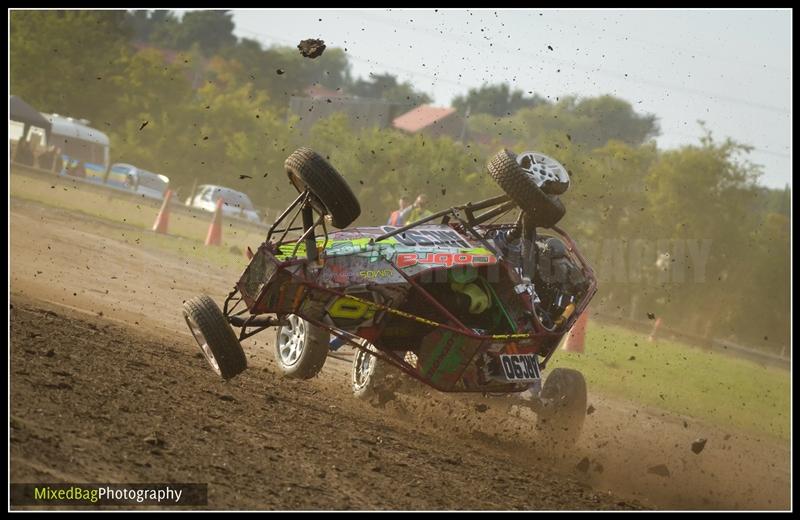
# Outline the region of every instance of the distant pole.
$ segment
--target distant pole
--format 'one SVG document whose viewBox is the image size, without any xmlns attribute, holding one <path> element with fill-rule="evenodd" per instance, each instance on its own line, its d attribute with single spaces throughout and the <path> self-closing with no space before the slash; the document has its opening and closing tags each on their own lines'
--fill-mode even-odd
<svg viewBox="0 0 800 520">
<path fill-rule="evenodd" d="M 658 331 L 662 323 L 662 318 L 658 317 L 655 322 L 650 335 L 649 334 L 648 340 L 651 342 L 655 341 Z"/>
<path fill-rule="evenodd" d="M 189 205 L 192 205 L 194 201 L 195 193 L 197 185 L 197 178 L 195 177 L 193 181 L 192 187 L 190 193 L 189 201 Z"/>
<path fill-rule="evenodd" d="M 463 145 L 465 139 L 467 128 L 467 122 L 470 115 L 471 110 L 471 106 L 468 105 L 468 106 L 465 113 L 463 127 L 462 125 L 462 130 L 460 136 L 460 141 Z"/>
<path fill-rule="evenodd" d="M 631 308 L 629 318 L 630 320 L 634 320 L 638 313 L 638 300 L 639 302 L 638 294 L 634 293 L 631 297 Z"/>
</svg>

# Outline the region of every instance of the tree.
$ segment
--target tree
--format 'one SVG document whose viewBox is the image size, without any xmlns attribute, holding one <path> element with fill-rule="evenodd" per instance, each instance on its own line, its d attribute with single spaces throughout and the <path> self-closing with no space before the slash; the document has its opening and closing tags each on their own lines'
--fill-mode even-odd
<svg viewBox="0 0 800 520">
<path fill-rule="evenodd" d="M 751 235 L 762 217 L 751 209 L 758 194 L 755 183 L 761 171 L 744 157 L 750 148 L 728 139 L 720 143 L 714 141 L 710 132 L 706 132 L 699 145 L 685 146 L 675 150 L 665 151 L 649 170 L 646 186 L 648 203 L 647 214 L 651 236 L 689 241 L 708 240 L 710 248 L 704 272 L 687 273 L 688 280 L 665 287 L 671 302 L 692 302 L 689 306 L 673 305 L 667 310 L 677 320 L 692 320 L 702 308 L 703 319 L 709 326 L 709 334 L 721 333 L 732 328 L 743 330 L 749 326 L 736 321 L 739 308 L 753 305 L 751 297 L 740 282 L 752 276 L 753 265 L 747 261 L 751 244 Z M 674 257 L 670 260 L 682 269 L 684 258 Z M 689 332 L 705 334 L 704 330 L 695 329 Z M 770 305 L 768 301 L 762 301 L 761 305 Z"/>
<path fill-rule="evenodd" d="M 745 260 L 751 269 L 748 276 L 740 280 L 740 293 L 746 303 L 737 305 L 731 321 L 739 325 L 737 329 L 745 334 L 749 343 L 761 346 L 780 345 L 790 346 L 790 328 L 788 318 L 791 307 L 791 289 L 789 285 L 791 265 L 790 238 L 790 221 L 787 215 L 771 212 L 763 215 L 760 223 L 750 234 L 747 247 L 742 250 Z"/>
<path fill-rule="evenodd" d="M 530 146 L 540 146 L 546 142 L 546 136 L 556 133 L 567 136 L 571 144 L 587 149 L 601 147 L 611 140 L 616 140 L 635 146 L 639 146 L 658 134 L 658 125 L 655 116 L 637 114 L 628 102 L 611 96 L 603 96 L 580 100 L 573 96 L 566 96 L 554 104 L 541 103 L 532 107 L 522 108 L 507 117 L 495 117 L 485 114 L 470 117 L 470 132 L 490 138 L 494 137 L 506 140 L 524 140 Z"/>
<path fill-rule="evenodd" d="M 178 27 L 175 42 L 177 50 L 189 50 L 196 42 L 206 57 L 210 57 L 221 49 L 236 44 L 237 39 L 233 32 L 235 27 L 232 18 L 232 14 L 226 10 L 198 10 L 189 11 L 184 14 Z"/>
<path fill-rule="evenodd" d="M 284 114 L 288 108 L 289 98 L 294 95 L 303 95 L 303 91 L 314 84 L 321 84 L 330 89 L 343 88 L 350 80 L 350 64 L 343 50 L 338 48 L 327 49 L 323 55 L 313 60 L 302 57 L 296 48 L 280 46 L 263 49 L 257 41 L 250 39 L 243 39 L 235 46 L 222 50 L 219 55 L 226 59 L 237 62 L 241 65 L 238 81 L 252 83 L 256 89 L 267 92 L 274 107 Z"/>
<path fill-rule="evenodd" d="M 173 49 L 176 45 L 177 32 L 180 25 L 180 20 L 176 17 L 172 11 L 164 10 L 135 10 L 126 12 L 125 23 L 130 29 L 131 36 L 134 42 L 145 42 Z"/>
<path fill-rule="evenodd" d="M 484 85 L 477 89 L 469 89 L 467 95 L 454 97 L 453 106 L 464 116 L 469 108 L 470 114 L 487 114 L 497 117 L 512 115 L 520 109 L 527 107 L 534 107 L 548 102 L 536 94 L 527 98 L 523 91 L 518 89 L 511 91 L 507 83 L 492 85 Z"/>
<path fill-rule="evenodd" d="M 367 226 L 385 223 L 390 208 L 394 209 L 398 197 L 403 196 L 409 201 L 421 193 L 427 194 L 432 211 L 468 201 L 499 194 L 499 189 L 484 170 L 483 158 L 447 137 L 435 138 L 407 134 L 394 130 L 367 129 L 357 132 L 353 131 L 342 113 L 321 120 L 316 123 L 306 144 L 326 156 L 337 169 L 344 174 L 362 204 L 362 215 L 357 222 Z"/>
<path fill-rule="evenodd" d="M 230 84 L 207 83 L 195 92 L 185 74 L 187 67 L 183 64 L 164 66 L 158 51 L 146 51 L 136 55 L 128 67 L 129 73 L 126 79 L 129 86 L 120 102 L 121 113 L 126 115 L 111 130 L 113 160 L 131 163 L 169 176 L 173 189 L 178 188 L 186 195 L 193 182 L 225 185 L 247 192 L 258 206 L 277 206 L 283 199 L 269 183 L 281 180 L 282 162 L 296 143 L 283 118 L 270 108 L 266 92 L 255 92 L 251 84 Z M 141 121 L 149 121 L 148 126 L 141 130 Z"/>
<path fill-rule="evenodd" d="M 109 84 L 110 79 L 121 74 L 130 51 L 128 44 L 129 34 L 125 23 L 125 13 L 120 11 L 17 11 L 10 13 L 10 74 L 11 92 L 19 95 L 42 112 L 54 112 L 97 121 L 105 117 L 118 94 Z"/>
<path fill-rule="evenodd" d="M 592 122 L 584 127 L 575 128 L 573 137 L 590 148 L 601 146 L 611 140 L 617 140 L 634 145 L 639 145 L 658 135 L 659 127 L 655 116 L 651 114 L 640 115 L 635 112 L 629 102 L 609 95 L 599 96 L 600 97 L 586 98 L 574 103 L 574 98 L 569 98 L 569 110 L 579 119 L 585 119 Z"/>
<path fill-rule="evenodd" d="M 416 91 L 411 83 L 407 82 L 400 83 L 394 75 L 388 73 L 378 74 L 369 73 L 370 80 L 360 78 L 347 86 L 347 91 L 359 97 L 381 99 L 398 104 L 414 106 L 431 103 L 431 98 L 426 93 Z"/>
</svg>

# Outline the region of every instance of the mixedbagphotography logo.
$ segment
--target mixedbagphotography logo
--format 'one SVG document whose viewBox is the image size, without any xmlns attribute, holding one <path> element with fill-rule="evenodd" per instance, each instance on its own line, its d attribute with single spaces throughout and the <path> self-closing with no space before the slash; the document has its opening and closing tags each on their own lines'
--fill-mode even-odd
<svg viewBox="0 0 800 520">
<path fill-rule="evenodd" d="M 11 483 L 10 488 L 10 502 L 12 506 L 71 506 L 132 505 L 185 506 L 207 505 L 207 484 L 189 483 L 146 483 L 123 484 L 101 483 Z"/>
</svg>

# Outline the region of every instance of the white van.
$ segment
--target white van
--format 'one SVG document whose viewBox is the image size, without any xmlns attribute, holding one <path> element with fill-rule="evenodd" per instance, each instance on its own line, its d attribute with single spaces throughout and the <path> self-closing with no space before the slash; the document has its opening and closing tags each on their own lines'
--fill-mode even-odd
<svg viewBox="0 0 800 520">
<path fill-rule="evenodd" d="M 75 119 L 54 114 L 42 114 L 51 122 L 50 144 L 60 148 L 64 165 L 61 175 L 72 175 L 82 177 L 89 181 L 103 183 L 110 160 L 110 142 L 108 136 L 102 132 L 88 126 L 88 121 Z"/>
</svg>

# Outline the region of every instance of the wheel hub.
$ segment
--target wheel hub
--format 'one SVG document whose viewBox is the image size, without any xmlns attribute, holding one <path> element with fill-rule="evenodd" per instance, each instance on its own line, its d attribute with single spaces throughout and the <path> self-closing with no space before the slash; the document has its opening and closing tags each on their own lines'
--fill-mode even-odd
<svg viewBox="0 0 800 520">
<path fill-rule="evenodd" d="M 373 356 L 365 351 L 359 350 L 356 354 L 354 377 L 354 381 L 353 382 L 356 389 L 360 389 L 366 385 L 368 381 L 370 372 L 372 365 L 375 361 Z"/>
<path fill-rule="evenodd" d="M 211 367 L 217 374 L 221 375 L 221 371 L 219 365 L 204 336 L 200 328 L 192 317 L 187 314 L 185 318 L 194 337 L 204 357 Z"/>
<path fill-rule="evenodd" d="M 569 183 L 569 176 L 564 166 L 554 159 L 538 152 L 529 151 L 521 153 L 517 157 L 517 162 L 524 171 L 533 178 L 535 183 L 541 188 L 547 182 L 556 182 Z"/>
<path fill-rule="evenodd" d="M 290 315 L 282 327 L 280 332 L 278 349 L 281 361 L 285 366 L 292 366 L 297 362 L 302 354 L 305 344 L 305 338 L 306 328 L 305 321 L 295 315 Z"/>
</svg>

